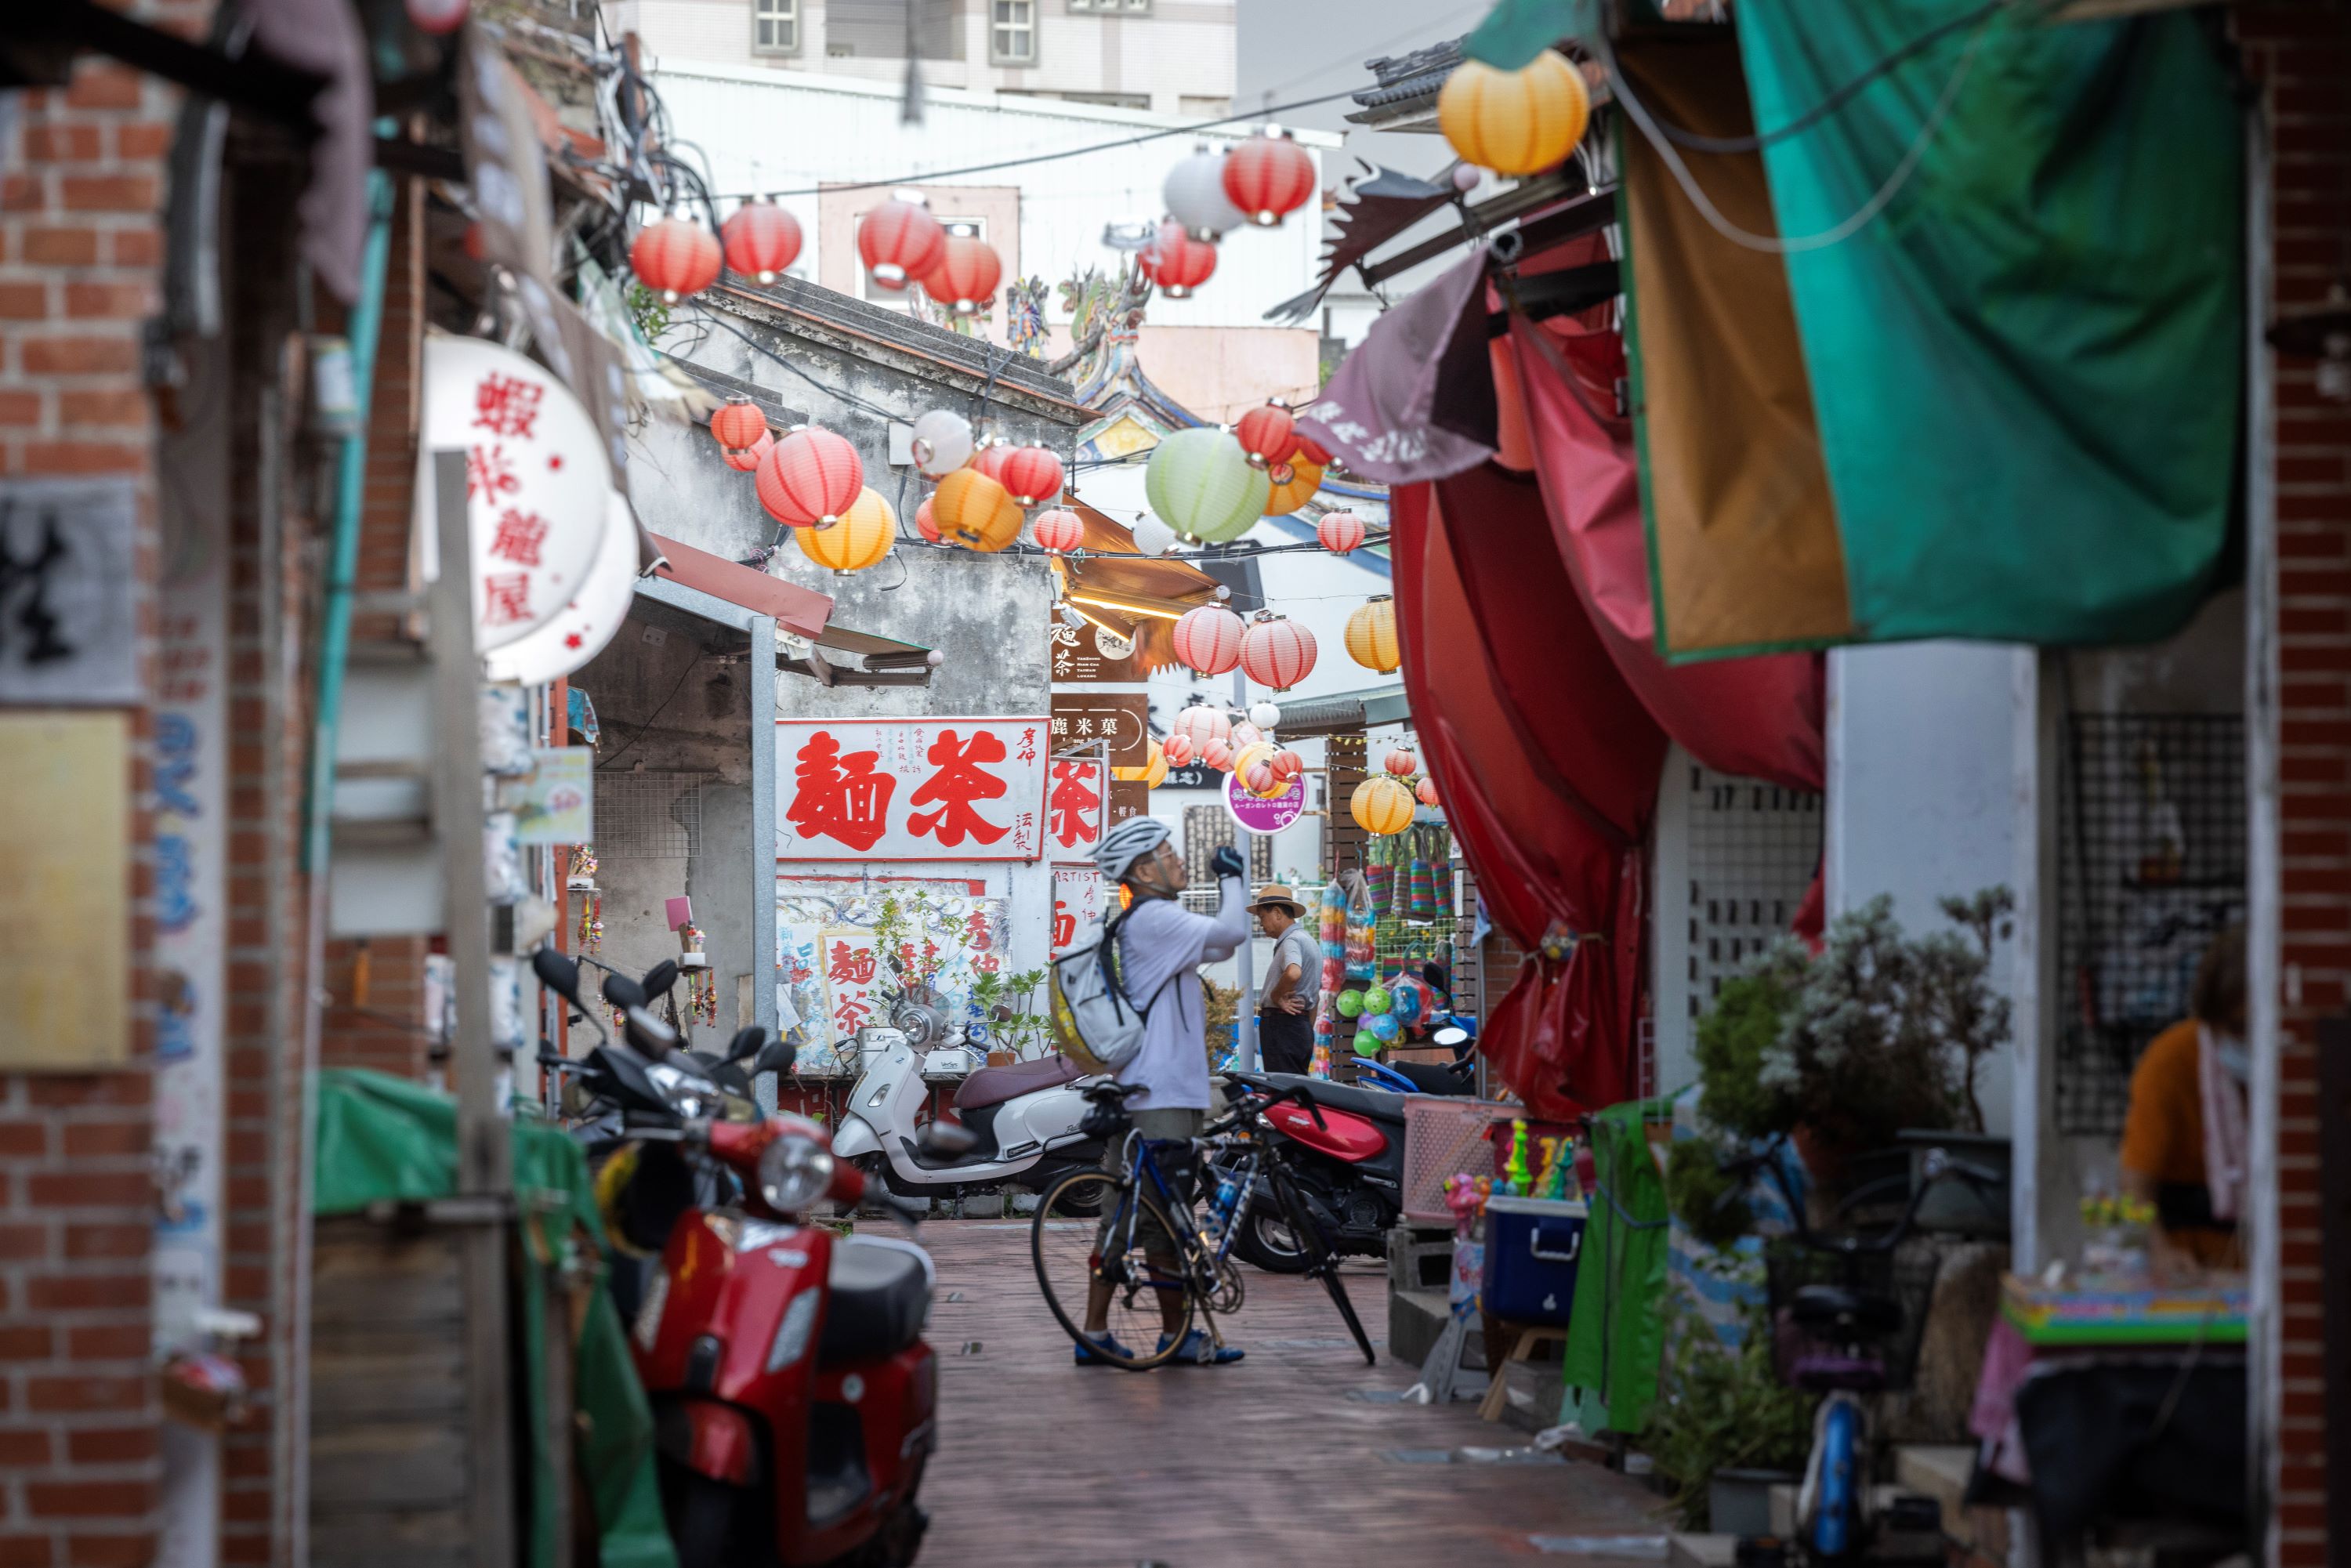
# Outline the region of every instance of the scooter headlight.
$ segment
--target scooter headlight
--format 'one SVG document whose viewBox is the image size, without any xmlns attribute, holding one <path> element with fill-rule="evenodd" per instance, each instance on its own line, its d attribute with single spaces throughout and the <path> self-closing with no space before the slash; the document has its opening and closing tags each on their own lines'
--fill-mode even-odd
<svg viewBox="0 0 2351 1568">
<path fill-rule="evenodd" d="M 793 1212 L 807 1209 L 824 1195 L 831 1181 L 835 1163 L 831 1153 L 813 1139 L 787 1134 L 774 1139 L 761 1155 L 758 1169 L 761 1197 L 769 1207 L 779 1211 Z"/>
</svg>

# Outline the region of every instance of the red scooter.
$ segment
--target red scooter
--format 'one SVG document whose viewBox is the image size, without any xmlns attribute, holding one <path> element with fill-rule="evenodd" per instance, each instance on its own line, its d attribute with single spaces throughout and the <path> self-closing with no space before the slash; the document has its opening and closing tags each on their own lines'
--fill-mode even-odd
<svg viewBox="0 0 2351 1568">
<path fill-rule="evenodd" d="M 619 1208 L 621 1228 L 639 1240 L 666 1236 L 635 1313 L 632 1350 L 654 1414 L 665 1510 L 681 1562 L 692 1568 L 904 1568 L 916 1558 L 927 1518 L 915 1500 L 925 1461 L 935 1445 L 936 1363 L 922 1335 L 934 1288 L 930 1258 L 909 1241 L 834 1234 L 804 1219 L 820 1201 L 854 1206 L 867 1192 L 862 1173 L 832 1156 L 824 1128 L 795 1114 L 752 1121 L 711 1120 L 722 1095 L 704 1064 L 676 1049 L 676 1033 L 639 1007 L 624 1011 L 625 1045 L 607 1040 L 586 1059 L 581 1087 L 621 1109 L 623 1138 L 636 1149 Z M 564 956 L 542 949 L 533 966 L 542 983 L 578 1005 L 578 967 Z M 727 1058 L 758 1055 L 739 1039 Z"/>
<path fill-rule="evenodd" d="M 1384 1256 L 1386 1233 L 1400 1218 L 1405 1094 L 1336 1083 L 1302 1075 L 1232 1073 L 1229 1079 L 1272 1096 L 1299 1092 L 1314 1102 L 1315 1113 L 1291 1102 L 1272 1105 L 1262 1117 L 1267 1134 L 1292 1144 L 1291 1184 L 1332 1251 L 1343 1256 Z M 1235 1252 L 1261 1269 L 1279 1273 L 1303 1273 L 1311 1260 L 1263 1177 L 1254 1182 L 1250 1203 L 1235 1240 Z"/>
</svg>

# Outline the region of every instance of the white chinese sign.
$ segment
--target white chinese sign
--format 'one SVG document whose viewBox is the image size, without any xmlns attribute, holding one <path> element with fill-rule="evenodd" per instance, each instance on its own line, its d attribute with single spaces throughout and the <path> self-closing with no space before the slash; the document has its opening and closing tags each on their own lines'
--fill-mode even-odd
<svg viewBox="0 0 2351 1568">
<path fill-rule="evenodd" d="M 1052 871 L 1055 900 L 1050 938 L 1051 952 L 1058 956 L 1087 939 L 1103 917 L 1105 909 L 1104 882 L 1099 872 L 1090 865 L 1055 865 Z"/>
<path fill-rule="evenodd" d="M 1040 717 L 851 721 L 778 719 L 778 860 L 789 861 L 1036 861 L 1046 848 L 1048 719 Z"/>
<path fill-rule="evenodd" d="M 779 1027 L 797 1050 L 797 1071 L 856 1073 L 854 1038 L 861 1026 L 887 1022 L 892 990 L 924 987 L 934 994 L 951 1021 L 977 1020 L 984 1015 L 972 995 L 983 977 L 1004 969 L 1009 925 L 1004 899 L 985 894 L 984 883 L 974 880 L 813 877 L 778 879 L 777 983 Z"/>
<path fill-rule="evenodd" d="M 518 640 L 565 611 L 592 575 L 611 513 L 612 480 L 601 434 L 580 402 L 553 373 L 520 354 L 479 339 L 428 336 L 424 347 L 423 434 L 419 444 L 419 497 L 433 496 L 431 460 L 436 451 L 465 452 L 476 646 L 486 652 Z"/>
</svg>

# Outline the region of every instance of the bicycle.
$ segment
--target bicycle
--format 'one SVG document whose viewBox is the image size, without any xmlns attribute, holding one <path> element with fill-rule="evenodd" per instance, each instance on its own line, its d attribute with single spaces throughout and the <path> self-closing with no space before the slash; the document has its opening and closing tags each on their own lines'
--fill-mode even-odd
<svg viewBox="0 0 2351 1568">
<path fill-rule="evenodd" d="M 1846 1562 L 1864 1555 L 1881 1524 L 1903 1532 L 1938 1529 L 1939 1514 L 1926 1523 L 1917 1500 L 1896 1498 L 1882 1515 L 1873 1510 L 1868 1476 L 1869 1417 L 1864 1396 L 1890 1391 L 1907 1381 L 1934 1279 L 1931 1271 L 1907 1291 L 1918 1300 L 1907 1307 L 1895 1256 L 1933 1186 L 1949 1176 L 1987 1186 L 1999 1185 L 1997 1175 L 1930 1148 L 1924 1156 L 1922 1175 L 1899 1217 L 1879 1231 L 1822 1235 L 1809 1225 L 1803 1199 L 1789 1181 L 1781 1157 L 1782 1136 L 1746 1157 L 1722 1163 L 1724 1172 L 1740 1178 L 1720 1201 L 1727 1204 L 1760 1172 L 1767 1172 L 1787 1203 L 1793 1228 L 1779 1253 L 1767 1258 L 1771 1322 L 1787 1322 L 1803 1339 L 1782 1374 L 1792 1386 L 1823 1396 L 1797 1503 L 1798 1533 L 1806 1555 L 1817 1562 Z M 1834 1214 L 1837 1224 L 1883 1187 L 1911 1179 L 1907 1174 L 1866 1185 L 1844 1197 Z M 1887 1352 L 1906 1327 L 1913 1330 L 1906 1354 Z M 1822 1282 L 1813 1260 L 1831 1262 L 1835 1282 Z"/>
<path fill-rule="evenodd" d="M 1217 1316 L 1238 1311 L 1246 1288 L 1230 1253 L 1247 1196 L 1261 1176 L 1311 1255 L 1306 1273 L 1320 1275 L 1368 1365 L 1375 1364 L 1375 1354 L 1338 1276 L 1338 1260 L 1290 1183 L 1282 1155 L 1272 1142 L 1251 1136 L 1258 1119 L 1271 1105 L 1294 1098 L 1320 1121 L 1320 1113 L 1301 1089 L 1277 1094 L 1246 1092 L 1233 1110 L 1190 1141 L 1205 1169 L 1218 1170 L 1208 1156 L 1240 1149 L 1238 1161 L 1224 1161 L 1207 1233 L 1165 1175 L 1151 1143 L 1135 1132 L 1123 1103 L 1140 1089 L 1104 1082 L 1084 1091 L 1094 1108 L 1084 1125 L 1121 1155 L 1114 1168 L 1072 1173 L 1044 1192 L 1032 1224 L 1032 1258 L 1049 1308 L 1074 1343 L 1127 1370 L 1145 1370 L 1169 1361 L 1188 1335 L 1196 1314 L 1212 1346 L 1222 1348 Z M 1084 1322 L 1094 1292 L 1108 1287 L 1107 1327 L 1112 1343 L 1129 1347 L 1123 1355 L 1085 1333 Z M 1173 1256 L 1159 1238 L 1173 1240 Z"/>
</svg>

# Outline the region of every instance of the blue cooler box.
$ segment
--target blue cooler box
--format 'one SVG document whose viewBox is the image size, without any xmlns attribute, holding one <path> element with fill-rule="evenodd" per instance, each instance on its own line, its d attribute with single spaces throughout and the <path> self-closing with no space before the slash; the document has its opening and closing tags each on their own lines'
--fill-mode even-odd
<svg viewBox="0 0 2351 1568">
<path fill-rule="evenodd" d="M 1486 1238 L 1481 1305 L 1487 1313 L 1513 1322 L 1564 1326 L 1569 1321 L 1588 1211 L 1583 1202 L 1496 1195 L 1485 1206 Z"/>
</svg>

